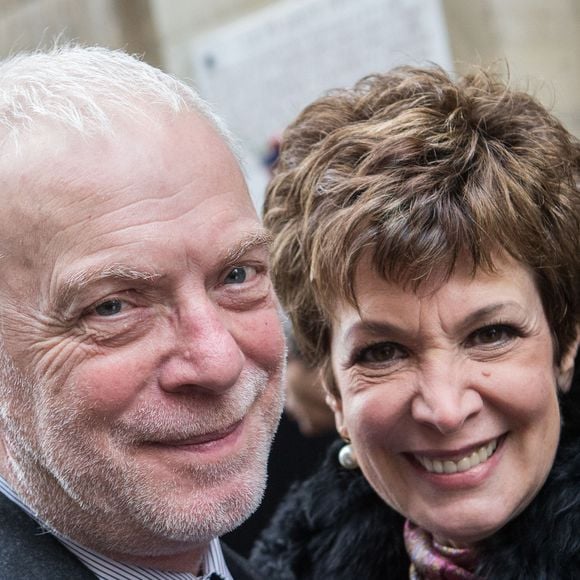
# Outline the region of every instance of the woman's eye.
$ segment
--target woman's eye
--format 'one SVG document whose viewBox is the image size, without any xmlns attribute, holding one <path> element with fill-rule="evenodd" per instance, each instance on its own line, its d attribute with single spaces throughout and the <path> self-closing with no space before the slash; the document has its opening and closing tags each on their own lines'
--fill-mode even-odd
<svg viewBox="0 0 580 580">
<path fill-rule="evenodd" d="M 376 364 L 392 362 L 406 357 L 406 354 L 402 347 L 394 343 L 386 342 L 368 346 L 359 351 L 355 358 L 355 363 L 362 364 Z"/>
<path fill-rule="evenodd" d="M 508 325 L 490 325 L 477 330 L 468 337 L 468 346 L 490 346 L 502 344 L 512 339 L 518 335 L 517 330 Z"/>
<path fill-rule="evenodd" d="M 256 273 L 256 269 L 252 267 L 245 266 L 243 267 L 239 266 L 231 269 L 225 277 L 224 284 L 242 284 L 249 280 Z"/>
<path fill-rule="evenodd" d="M 121 312 L 123 308 L 123 301 L 119 299 L 111 299 L 100 303 L 94 308 L 94 312 L 99 316 L 104 317 L 108 317 L 113 316 Z"/>
</svg>

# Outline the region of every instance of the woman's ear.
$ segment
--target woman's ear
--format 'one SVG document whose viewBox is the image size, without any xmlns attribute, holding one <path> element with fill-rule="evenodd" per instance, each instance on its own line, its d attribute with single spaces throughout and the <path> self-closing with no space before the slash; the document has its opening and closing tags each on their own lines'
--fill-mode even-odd
<svg viewBox="0 0 580 580">
<path fill-rule="evenodd" d="M 567 351 L 562 357 L 557 370 L 557 385 L 559 390 L 564 393 L 567 393 L 570 389 L 574 372 L 575 362 L 580 340 L 580 333 L 577 332 L 576 340 L 571 344 Z"/>
<path fill-rule="evenodd" d="M 326 393 L 325 401 L 334 413 L 336 429 L 340 436 L 344 439 L 348 439 L 348 433 L 344 424 L 344 419 L 342 402 L 331 371 L 328 364 L 321 373 L 321 381 Z"/>
<path fill-rule="evenodd" d="M 342 407 L 342 400 L 338 397 L 332 394 L 327 391 L 326 398 L 326 402 L 331 409 L 334 413 L 336 429 L 340 436 L 344 439 L 348 439 L 348 432 L 344 424 L 344 417 Z"/>
</svg>

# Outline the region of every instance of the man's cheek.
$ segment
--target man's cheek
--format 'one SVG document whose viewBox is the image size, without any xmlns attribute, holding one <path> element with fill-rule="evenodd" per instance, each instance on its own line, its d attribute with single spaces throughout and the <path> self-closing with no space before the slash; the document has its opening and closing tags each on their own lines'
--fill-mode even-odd
<svg viewBox="0 0 580 580">
<path fill-rule="evenodd" d="M 246 356 L 256 361 L 267 370 L 271 370 L 278 369 L 282 363 L 285 350 L 285 346 L 280 319 L 276 310 L 273 307 L 270 311 L 255 313 L 253 317 L 249 317 L 244 323 L 237 327 L 237 340 Z"/>
<path fill-rule="evenodd" d="M 67 396 L 76 399 L 91 412 L 96 414 L 109 413 L 119 414 L 128 409 L 139 399 L 140 393 L 155 387 L 154 380 L 155 374 L 148 359 L 136 353 L 126 351 L 122 353 L 112 353 L 107 356 L 92 357 L 84 360 L 76 366 L 67 378 L 67 383 L 62 387 L 68 391 Z"/>
</svg>

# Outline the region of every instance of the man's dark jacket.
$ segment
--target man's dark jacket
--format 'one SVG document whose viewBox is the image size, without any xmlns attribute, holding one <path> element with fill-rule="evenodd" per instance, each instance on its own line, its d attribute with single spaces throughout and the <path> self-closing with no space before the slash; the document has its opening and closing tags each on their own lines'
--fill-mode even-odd
<svg viewBox="0 0 580 580">
<path fill-rule="evenodd" d="M 42 530 L 39 525 L 15 504 L 0 493 L 0 580 L 95 580 L 96 576 L 88 569 L 52 535 Z M 222 543 L 226 563 L 235 580 L 258 580 L 259 576 L 253 573 L 247 562 Z"/>
<path fill-rule="evenodd" d="M 253 551 L 251 562 L 270 578 L 277 580 L 409 580 L 409 561 L 403 542 L 403 518 L 377 496 L 358 470 L 348 471 L 342 468 L 336 458 L 340 443 L 333 447 L 322 469 L 300 486 L 296 484 L 279 509 L 270 527 L 264 532 Z M 563 580 L 580 579 L 580 385 L 578 381 L 579 362 L 577 358 L 574 385 L 570 393 L 562 399 L 564 426 L 555 463 L 543 488 L 525 510 L 480 546 L 478 576 L 492 580 Z"/>
</svg>

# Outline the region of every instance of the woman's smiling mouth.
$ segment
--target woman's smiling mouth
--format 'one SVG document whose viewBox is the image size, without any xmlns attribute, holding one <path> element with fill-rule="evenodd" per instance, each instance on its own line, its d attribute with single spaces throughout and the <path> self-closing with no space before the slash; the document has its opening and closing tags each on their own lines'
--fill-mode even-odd
<svg viewBox="0 0 580 580">
<path fill-rule="evenodd" d="M 495 453 L 501 438 L 496 438 L 483 445 L 482 445 L 463 455 L 454 459 L 447 457 L 441 457 L 412 454 L 413 458 L 424 467 L 427 472 L 439 474 L 451 474 L 464 472 L 486 462 Z"/>
</svg>

